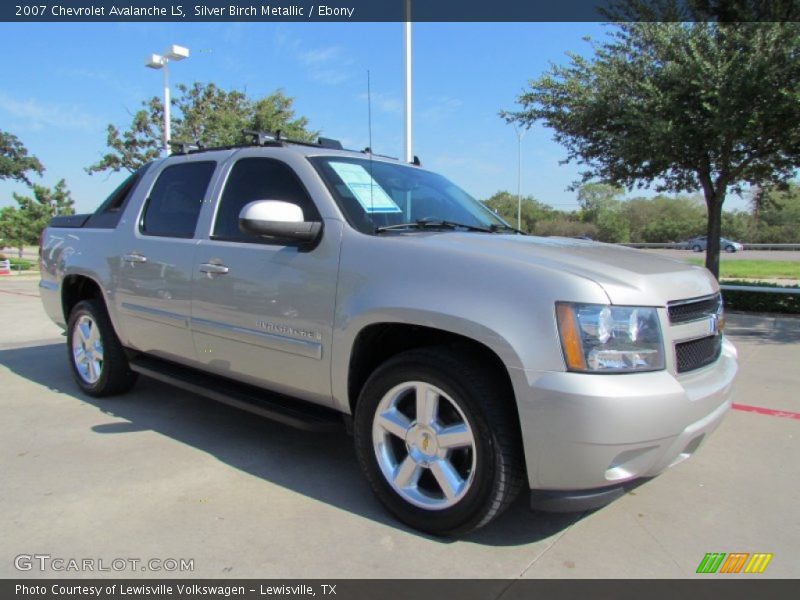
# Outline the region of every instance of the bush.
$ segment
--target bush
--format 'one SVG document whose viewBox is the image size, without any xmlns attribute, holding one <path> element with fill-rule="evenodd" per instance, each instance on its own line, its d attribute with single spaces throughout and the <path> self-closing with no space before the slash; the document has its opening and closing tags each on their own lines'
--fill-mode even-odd
<svg viewBox="0 0 800 600">
<path fill-rule="evenodd" d="M 726 310 L 752 312 L 760 312 L 790 314 L 800 314 L 800 295 L 774 293 L 722 290 Z M 782 286 L 777 284 L 763 283 L 754 284 L 746 281 L 727 281 L 723 284 L 742 286 L 750 286 L 799 289 L 796 286 Z"/>
<path fill-rule="evenodd" d="M 16 258 L 9 258 L 10 265 L 12 270 L 20 271 L 21 270 L 29 270 L 33 268 L 33 263 L 27 260 Z"/>
<path fill-rule="evenodd" d="M 537 222 L 534 229 L 534 234 L 538 236 L 559 236 L 568 237 L 587 236 L 593 239 L 598 239 L 598 231 L 597 226 L 592 223 L 586 223 L 578 221 L 574 221 L 561 217 L 555 219 Z"/>
</svg>

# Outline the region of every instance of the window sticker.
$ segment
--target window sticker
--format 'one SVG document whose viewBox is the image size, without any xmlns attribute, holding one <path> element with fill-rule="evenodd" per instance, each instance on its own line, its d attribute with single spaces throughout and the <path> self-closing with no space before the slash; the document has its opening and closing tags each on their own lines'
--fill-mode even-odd
<svg viewBox="0 0 800 600">
<path fill-rule="evenodd" d="M 331 169 L 333 168 L 367 213 L 402 213 L 401 209 L 384 190 L 372 177 L 362 165 L 340 162 L 330 162 Z"/>
</svg>

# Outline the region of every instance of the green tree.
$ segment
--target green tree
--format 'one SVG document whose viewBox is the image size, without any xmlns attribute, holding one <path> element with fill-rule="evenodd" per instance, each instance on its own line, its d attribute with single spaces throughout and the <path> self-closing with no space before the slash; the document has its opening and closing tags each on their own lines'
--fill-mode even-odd
<svg viewBox="0 0 800 600">
<path fill-rule="evenodd" d="M 585 183 L 579 187 L 577 198 L 581 208 L 582 217 L 588 221 L 594 221 L 601 210 L 612 210 L 618 207 L 624 193 L 624 189 L 617 186 L 600 183 Z"/>
<path fill-rule="evenodd" d="M 701 234 L 705 228 L 706 214 L 701 198 L 682 195 L 672 196 L 658 195 L 653 198 L 632 198 L 624 203 L 622 210 L 630 229 L 630 241 L 658 243 L 680 241 Z"/>
<path fill-rule="evenodd" d="M 800 122 L 800 22 L 657 22 L 657 15 L 640 13 L 645 3 L 629 1 L 622 4 L 635 16 L 646 16 L 649 22 L 618 22 L 610 40 L 594 45 L 591 59 L 570 53 L 567 66 L 556 65 L 530 84 L 530 89 L 517 98 L 522 110 L 501 113 L 506 119 L 530 126 L 539 120 L 555 131 L 554 138 L 567 148 L 567 159 L 584 165 L 583 182 L 595 179 L 629 188 L 653 185 L 660 192 L 702 191 L 707 208 L 707 233 L 709 237 L 706 265 L 717 277 L 719 272 L 719 242 L 723 204 L 729 191 L 739 192 L 744 184 L 763 185 L 790 178 L 800 161 L 800 129 L 792 125 Z M 652 6 L 676 7 L 676 3 L 662 2 Z"/>
<path fill-rule="evenodd" d="M 800 243 L 800 185 L 794 182 L 790 182 L 785 186 L 773 186 L 762 188 L 758 191 L 758 199 L 754 204 L 753 218 L 755 222 L 755 233 L 753 241 L 765 243 Z"/>
<path fill-rule="evenodd" d="M 26 174 L 33 172 L 39 175 L 43 174 L 44 168 L 40 162 L 35 156 L 29 155 L 28 150 L 16 136 L 10 133 L 0 130 L 0 180 L 5 179 L 11 179 L 31 185 L 31 182 Z"/>
<path fill-rule="evenodd" d="M 630 228 L 627 220 L 622 212 L 624 189 L 617 186 L 599 183 L 584 183 L 578 190 L 578 201 L 581 207 L 580 215 L 583 220 L 594 224 L 597 228 L 597 239 L 604 242 L 619 243 L 630 241 Z"/>
<path fill-rule="evenodd" d="M 18 249 L 19 257 L 22 258 L 24 246 L 37 244 L 41 233 L 53 216 L 74 214 L 74 202 L 64 180 L 63 178 L 52 189 L 45 186 L 37 185 L 32 185 L 33 197 L 13 194 L 13 198 L 17 203 L 17 207 L 6 207 L 0 210 L 0 236 L 3 240 L 3 245 Z"/>
<path fill-rule="evenodd" d="M 278 90 L 262 98 L 250 99 L 245 92 L 237 90 L 226 91 L 212 83 L 194 82 L 191 86 L 177 85 L 178 94 L 171 101 L 171 140 L 201 144 L 208 147 L 246 143 L 250 138 L 243 130 L 281 132 L 282 137 L 311 141 L 318 133 L 308 130 L 308 118 L 295 116 L 292 99 Z M 109 151 L 97 162 L 85 169 L 89 173 L 126 170 L 132 172 L 161 155 L 163 147 L 163 103 L 157 96 L 143 102 L 143 108 L 134 114 L 130 125 L 124 132 L 111 123 L 107 130 L 107 144 Z"/>
<path fill-rule="evenodd" d="M 538 201 L 531 196 L 521 197 L 521 230 L 529 233 L 534 232 L 537 222 L 550 218 L 554 212 L 552 208 Z M 483 203 L 513 226 L 517 227 L 518 203 L 518 197 L 506 191 L 499 191 Z"/>
<path fill-rule="evenodd" d="M 146 164 L 159 157 L 163 147 L 163 102 L 154 97 L 143 103 L 144 107 L 134 114 L 129 128 L 123 131 L 113 124 L 107 125 L 107 144 L 109 151 L 96 163 L 85 169 L 90 174 L 106 171 L 116 172 L 123 170 L 134 172 Z"/>
</svg>

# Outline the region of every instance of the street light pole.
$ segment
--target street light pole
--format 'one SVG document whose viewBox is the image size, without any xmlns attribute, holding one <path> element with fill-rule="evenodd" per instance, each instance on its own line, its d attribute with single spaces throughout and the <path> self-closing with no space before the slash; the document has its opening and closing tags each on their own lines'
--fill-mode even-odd
<svg viewBox="0 0 800 600">
<path fill-rule="evenodd" d="M 171 111 L 171 102 L 170 95 L 168 61 L 165 59 L 163 69 L 163 86 L 164 108 L 163 114 L 164 120 L 164 145 L 165 151 L 168 155 L 170 150 L 169 144 L 171 137 L 171 119 L 170 115 Z"/>
<path fill-rule="evenodd" d="M 163 138 L 165 151 L 168 156 L 170 149 L 169 145 L 171 137 L 171 121 L 170 110 L 171 106 L 168 67 L 169 61 L 179 61 L 189 57 L 189 50 L 184 47 L 176 45 L 172 45 L 162 55 L 154 54 L 149 55 L 146 60 L 145 65 L 150 68 L 163 70 L 164 123 L 163 129 L 164 133 Z"/>
<path fill-rule="evenodd" d="M 406 163 L 410 163 L 413 161 L 412 138 L 412 75 L 411 24 L 411 0 L 406 0 L 405 5 L 404 42 L 405 89 L 404 116 L 404 127 L 405 131 L 404 158 Z"/>
<path fill-rule="evenodd" d="M 518 140 L 518 172 L 517 183 L 518 211 L 518 218 L 517 229 L 522 229 L 521 224 L 521 174 L 522 170 L 521 151 L 521 142 L 527 130 L 523 128 L 515 122 L 514 125 L 515 130 Z"/>
</svg>

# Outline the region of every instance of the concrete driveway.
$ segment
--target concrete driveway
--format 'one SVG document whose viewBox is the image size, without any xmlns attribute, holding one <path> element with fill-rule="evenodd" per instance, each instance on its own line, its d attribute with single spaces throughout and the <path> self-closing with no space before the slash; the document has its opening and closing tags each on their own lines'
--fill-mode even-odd
<svg viewBox="0 0 800 600">
<path fill-rule="evenodd" d="M 41 310 L 34 278 L 0 279 L 0 312 L 5 320 L 0 335 L 0 474 L 0 523 L 0 577 L 125 576 L 388 578 L 693 577 L 706 552 L 766 552 L 774 555 L 763 575 L 732 575 L 728 577 L 799 577 L 800 419 L 735 409 L 697 455 L 602 510 L 584 514 L 554 515 L 530 513 L 523 497 L 494 524 L 462 540 L 439 540 L 406 529 L 382 511 L 359 472 L 350 439 L 344 434 L 314 435 L 296 431 L 143 378 L 128 396 L 100 401 L 81 395 L 70 378 L 63 339 Z M 742 355 L 736 402 L 777 411 L 800 413 L 800 319 L 729 315 L 729 333 Z M 192 559 L 192 572 L 130 570 L 80 573 L 15 569 L 15 556 L 45 554 L 52 558 L 101 560 L 106 567 L 116 559 Z"/>
</svg>

